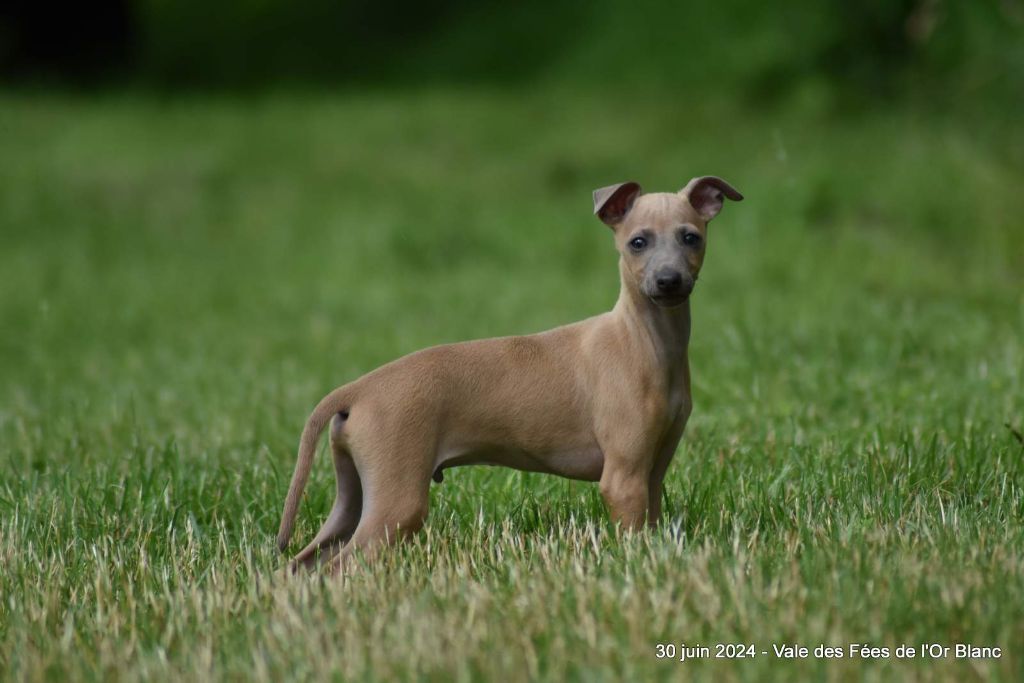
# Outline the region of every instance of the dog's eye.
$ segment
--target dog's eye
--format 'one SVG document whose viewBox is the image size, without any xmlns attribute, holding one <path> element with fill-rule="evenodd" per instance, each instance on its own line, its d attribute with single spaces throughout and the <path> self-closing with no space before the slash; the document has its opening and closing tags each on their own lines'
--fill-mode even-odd
<svg viewBox="0 0 1024 683">
<path fill-rule="evenodd" d="M 699 246 L 701 242 L 701 238 L 699 234 L 692 232 L 687 232 L 682 234 L 682 240 L 683 244 L 691 247 L 695 247 Z"/>
<path fill-rule="evenodd" d="M 640 251 L 647 246 L 647 239 L 641 236 L 638 236 L 633 238 L 629 241 L 629 245 L 632 250 L 636 251 Z"/>
</svg>

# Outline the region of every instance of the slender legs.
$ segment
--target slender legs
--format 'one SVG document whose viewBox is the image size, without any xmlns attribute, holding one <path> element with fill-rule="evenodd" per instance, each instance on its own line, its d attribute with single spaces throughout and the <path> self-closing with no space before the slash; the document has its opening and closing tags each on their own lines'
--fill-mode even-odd
<svg viewBox="0 0 1024 683">
<path fill-rule="evenodd" d="M 360 520 L 363 503 L 363 493 L 360 479 L 351 455 L 346 451 L 341 443 L 332 439 L 331 446 L 337 482 L 336 498 L 330 513 L 312 542 L 295 556 L 292 566 L 294 570 L 300 567 L 308 569 L 330 558 L 353 534 Z"/>
</svg>

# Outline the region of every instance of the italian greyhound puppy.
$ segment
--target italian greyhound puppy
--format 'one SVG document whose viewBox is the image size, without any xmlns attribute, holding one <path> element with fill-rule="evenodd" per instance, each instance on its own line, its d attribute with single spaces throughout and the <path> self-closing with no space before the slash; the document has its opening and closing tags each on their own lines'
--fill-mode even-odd
<svg viewBox="0 0 1024 683">
<path fill-rule="evenodd" d="M 614 231 L 622 290 L 612 311 L 538 334 L 487 339 L 432 347 L 407 355 L 329 393 L 318 403 L 305 425 L 277 539 L 280 550 L 287 548 L 321 433 L 330 421 L 330 442 L 338 488 L 331 512 L 312 542 L 296 555 L 291 569 L 325 563 L 338 572 L 357 550 L 368 555 L 419 530 L 427 518 L 430 480 L 441 481 L 443 469 L 470 464 L 499 465 L 597 482 L 612 519 L 628 531 L 656 525 L 660 518 L 663 480 L 692 409 L 688 349 L 691 323 L 689 300 L 704 259 L 708 222 L 720 212 L 725 198 L 739 202 L 743 196 L 722 178 L 695 177 L 680 192 L 642 194 L 638 183 L 626 182 L 593 191 L 595 214 Z"/>
</svg>

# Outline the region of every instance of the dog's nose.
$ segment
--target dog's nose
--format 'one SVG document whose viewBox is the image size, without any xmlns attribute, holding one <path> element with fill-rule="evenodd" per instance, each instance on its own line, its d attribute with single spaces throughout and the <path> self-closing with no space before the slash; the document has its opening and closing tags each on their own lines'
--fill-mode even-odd
<svg viewBox="0 0 1024 683">
<path fill-rule="evenodd" d="M 672 293 L 677 291 L 681 288 L 682 282 L 682 275 L 678 271 L 666 269 L 660 271 L 655 274 L 655 282 L 660 292 L 667 293 Z"/>
</svg>

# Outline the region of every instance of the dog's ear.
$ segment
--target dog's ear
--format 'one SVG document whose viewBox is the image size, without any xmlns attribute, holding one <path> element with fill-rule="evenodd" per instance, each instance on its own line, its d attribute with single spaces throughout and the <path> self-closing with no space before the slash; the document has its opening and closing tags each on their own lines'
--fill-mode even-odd
<svg viewBox="0 0 1024 683">
<path fill-rule="evenodd" d="M 735 201 L 740 201 L 744 198 L 738 191 L 723 179 L 713 176 L 703 176 L 694 178 L 678 193 L 686 197 L 695 210 L 708 222 L 719 213 L 723 205 L 723 197 Z"/>
<path fill-rule="evenodd" d="M 622 222 L 632 206 L 635 200 L 641 194 L 641 188 L 638 183 L 630 181 L 598 189 L 593 191 L 594 212 L 604 223 L 612 227 Z"/>
</svg>

